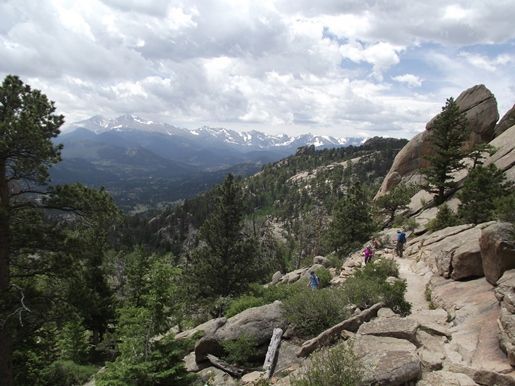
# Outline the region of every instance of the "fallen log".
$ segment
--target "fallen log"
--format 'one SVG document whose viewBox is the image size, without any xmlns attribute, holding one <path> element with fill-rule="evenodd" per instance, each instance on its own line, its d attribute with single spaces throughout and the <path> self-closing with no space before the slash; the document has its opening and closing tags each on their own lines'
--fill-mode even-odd
<svg viewBox="0 0 515 386">
<path fill-rule="evenodd" d="M 283 331 L 281 328 L 275 328 L 271 339 L 269 345 L 263 366 L 263 370 L 265 371 L 265 379 L 269 379 L 273 372 L 274 363 L 278 348 L 280 344 Z"/>
<path fill-rule="evenodd" d="M 234 377 L 240 378 L 245 372 L 245 370 L 229 364 L 221 359 L 211 354 L 207 354 L 207 360 L 214 366 Z"/>
<path fill-rule="evenodd" d="M 333 343 L 339 336 L 343 330 L 354 332 L 356 332 L 363 323 L 368 321 L 377 315 L 378 310 L 385 305 L 382 303 L 377 303 L 369 308 L 362 311 L 357 315 L 343 321 L 324 331 L 314 338 L 304 342 L 297 354 L 297 357 L 306 357 L 315 350 Z"/>
</svg>

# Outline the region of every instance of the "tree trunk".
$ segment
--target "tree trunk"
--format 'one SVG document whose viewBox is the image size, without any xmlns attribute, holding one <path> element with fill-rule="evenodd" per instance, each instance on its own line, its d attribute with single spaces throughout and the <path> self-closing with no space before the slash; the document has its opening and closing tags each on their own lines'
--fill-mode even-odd
<svg viewBox="0 0 515 386">
<path fill-rule="evenodd" d="M 10 296 L 10 283 L 9 240 L 9 189 L 6 177 L 6 169 L 4 161 L 0 161 L 0 297 L 0 379 L 3 386 L 13 386 L 13 378 L 11 358 L 11 353 L 12 347 L 10 325 L 9 321 L 5 320 L 9 314 Z"/>
</svg>

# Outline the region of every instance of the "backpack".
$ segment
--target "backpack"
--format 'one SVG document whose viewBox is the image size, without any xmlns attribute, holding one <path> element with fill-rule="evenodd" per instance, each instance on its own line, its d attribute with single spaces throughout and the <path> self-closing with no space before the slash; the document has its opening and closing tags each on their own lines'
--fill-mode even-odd
<svg viewBox="0 0 515 386">
<path fill-rule="evenodd" d="M 406 241 L 406 236 L 404 232 L 401 232 L 398 237 L 398 241 L 402 243 L 405 243 Z"/>
</svg>

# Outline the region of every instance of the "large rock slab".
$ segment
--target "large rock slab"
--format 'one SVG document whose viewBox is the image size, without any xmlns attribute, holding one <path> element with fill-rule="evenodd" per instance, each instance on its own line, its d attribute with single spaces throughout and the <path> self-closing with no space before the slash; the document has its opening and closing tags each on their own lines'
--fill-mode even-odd
<svg viewBox="0 0 515 386">
<path fill-rule="evenodd" d="M 197 374 L 202 381 L 209 385 L 214 386 L 238 386 L 238 381 L 223 371 L 217 368 L 213 367 L 208 367 L 198 372 Z"/>
<path fill-rule="evenodd" d="M 273 328 L 281 328 L 285 331 L 288 324 L 280 301 L 277 301 L 263 306 L 250 308 L 238 314 L 231 318 L 227 319 L 226 323 L 211 334 L 207 334 L 197 342 L 195 349 L 196 361 L 199 363 L 205 360 L 207 354 L 212 354 L 218 356 L 222 351 L 222 342 L 237 339 L 242 336 L 252 337 L 258 347 L 266 349 L 273 333 Z"/>
<path fill-rule="evenodd" d="M 421 364 L 416 352 L 416 346 L 406 340 L 388 337 L 357 334 L 353 348 L 356 355 L 360 360 L 365 371 L 363 384 L 386 385 L 402 385 L 419 379 L 421 372 Z"/>
<path fill-rule="evenodd" d="M 417 384 L 417 386 L 477 386 L 478 384 L 474 382 L 472 378 L 465 374 L 446 371 L 442 370 L 442 371 L 429 372 L 424 374 L 422 378 Z"/>
<path fill-rule="evenodd" d="M 510 128 L 510 127 L 515 126 L 515 105 L 513 105 L 513 107 L 507 112 L 506 113 L 497 124 L 494 129 L 494 133 L 496 137 L 500 135 L 505 131 Z"/>
<path fill-rule="evenodd" d="M 491 284 L 495 285 L 497 281 L 502 275 L 507 270 L 515 268 L 515 230 L 513 225 L 509 223 L 494 223 L 481 230 L 480 245 L 483 270 L 486 278 Z"/>
<path fill-rule="evenodd" d="M 361 325 L 358 331 L 358 334 L 390 337 L 407 340 L 414 344 L 418 345 L 416 337 L 416 333 L 419 326 L 419 323 L 410 318 L 392 317 L 386 318 L 377 318 L 365 323 Z"/>
<path fill-rule="evenodd" d="M 484 278 L 466 281 L 452 281 L 434 275 L 429 284 L 431 291 L 432 303 L 446 310 L 453 317 L 451 330 L 452 338 L 448 345 L 448 349 L 457 355 L 448 355 L 448 361 L 487 371 L 503 373 L 511 371 L 511 366 L 499 346 L 497 333 L 498 329 L 497 325 L 500 309 L 492 287 Z"/>
<path fill-rule="evenodd" d="M 220 318 L 212 319 L 204 323 L 199 325 L 192 329 L 186 330 L 175 335 L 175 340 L 182 340 L 189 339 L 197 335 L 209 335 L 213 334 L 213 333 L 227 322 L 227 319 L 224 317 Z"/>
<path fill-rule="evenodd" d="M 498 322 L 499 332 L 499 343 L 501 348 L 506 354 L 511 365 L 515 367 L 515 270 L 511 270 L 504 273 L 497 283 L 498 285 L 495 291 L 497 299 L 500 301 L 501 309 Z"/>
<path fill-rule="evenodd" d="M 432 271 L 446 278 L 451 278 L 455 280 L 466 279 L 483 276 L 483 269 L 479 239 L 481 234 L 481 230 L 492 223 L 484 223 L 476 226 L 469 224 L 446 228 L 426 236 L 424 236 L 410 242 L 406 250 L 406 255 L 418 261 L 422 260 L 430 267 Z"/>
<path fill-rule="evenodd" d="M 494 164 L 500 169 L 504 171 L 506 176 L 509 181 L 515 181 L 515 131 L 515 125 L 509 128 L 489 143 L 498 150 L 493 155 L 485 160 L 485 165 Z"/>
<path fill-rule="evenodd" d="M 464 112 L 468 123 L 471 129 L 469 137 L 464 146 L 467 150 L 480 143 L 486 143 L 492 140 L 494 136 L 494 128 L 499 116 L 497 110 L 497 105 L 494 95 L 483 85 L 477 85 L 461 93 L 456 102 L 461 112 Z M 385 178 L 376 196 L 377 198 L 389 191 L 401 182 L 413 182 L 417 183 L 421 182 L 422 178 L 420 174 L 420 169 L 429 166 L 424 157 L 430 154 L 431 150 L 429 139 L 429 133 L 432 127 L 435 117 L 426 125 L 426 130 L 412 138 L 396 156 L 389 172 Z"/>
</svg>

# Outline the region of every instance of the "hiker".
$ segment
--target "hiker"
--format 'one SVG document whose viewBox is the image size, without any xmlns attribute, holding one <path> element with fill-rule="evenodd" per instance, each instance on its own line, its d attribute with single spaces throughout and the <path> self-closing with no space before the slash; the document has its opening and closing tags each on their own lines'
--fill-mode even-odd
<svg viewBox="0 0 515 386">
<path fill-rule="evenodd" d="M 404 245 L 406 242 L 406 235 L 403 231 L 399 230 L 397 230 L 396 246 L 395 250 L 397 255 L 398 256 L 402 258 L 403 254 Z"/>
<path fill-rule="evenodd" d="M 318 289 L 320 284 L 319 278 L 318 277 L 313 270 L 310 273 L 308 285 L 311 289 Z"/>
<path fill-rule="evenodd" d="M 365 249 L 363 250 L 364 260 L 365 264 L 368 264 L 371 260 L 373 256 L 374 253 L 372 248 L 371 245 L 367 245 Z"/>
</svg>

